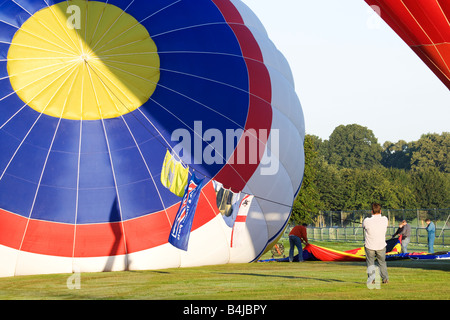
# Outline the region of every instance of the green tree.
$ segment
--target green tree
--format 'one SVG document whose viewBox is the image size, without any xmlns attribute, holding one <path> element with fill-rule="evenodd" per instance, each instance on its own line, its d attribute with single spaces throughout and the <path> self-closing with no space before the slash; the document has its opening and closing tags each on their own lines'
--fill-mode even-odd
<svg viewBox="0 0 450 320">
<path fill-rule="evenodd" d="M 396 179 L 396 174 L 389 169 L 379 167 L 371 169 L 352 169 L 344 168 L 334 172 L 332 181 L 337 183 L 335 185 L 327 184 L 319 184 L 319 190 L 322 202 L 325 206 L 324 210 L 354 210 L 369 209 L 372 202 L 379 202 L 385 207 L 398 209 L 403 208 L 413 208 L 416 202 L 414 192 L 409 188 L 410 182 L 400 179 Z M 329 175 L 333 172 L 328 165 L 328 171 L 322 174 Z M 396 169 L 404 179 L 405 171 Z"/>
<path fill-rule="evenodd" d="M 316 212 L 320 210 L 353 210 L 368 209 L 373 201 L 379 202 L 386 208 L 400 209 L 423 208 L 445 208 L 450 207 L 450 133 L 446 132 L 439 134 L 424 134 L 418 141 L 408 142 L 400 139 L 397 143 L 387 142 L 381 147 L 374 136 L 372 131 L 358 124 L 337 126 L 328 140 L 323 141 L 315 136 L 309 136 L 305 143 L 305 149 L 307 153 L 307 163 L 305 171 L 305 192 L 296 199 L 293 210 L 298 220 L 305 221 L 309 212 Z"/>
<path fill-rule="evenodd" d="M 381 155 L 382 149 L 372 131 L 366 127 L 361 126 L 357 124 L 353 124 L 349 125 L 341 125 L 335 128 L 335 129 L 330 136 L 329 140 L 324 142 L 325 154 L 325 158 L 330 164 L 334 164 L 341 168 L 372 168 L 380 165 Z"/>
<path fill-rule="evenodd" d="M 418 170 L 426 168 L 436 168 L 442 172 L 450 173 L 450 132 L 445 132 L 441 134 L 431 133 L 422 135 L 418 141 L 413 143 L 413 151 L 411 161 L 411 168 L 414 170 Z"/>
<path fill-rule="evenodd" d="M 339 170 L 337 166 L 328 164 L 325 160 L 321 159 L 317 161 L 316 172 L 317 170 L 316 177 L 317 178 L 316 182 L 318 189 L 320 199 L 322 206 L 321 210 L 341 210 L 344 204 L 343 187 L 344 186 L 341 180 L 341 175 Z"/>
<path fill-rule="evenodd" d="M 379 202 L 385 207 L 391 207 L 396 206 L 397 198 L 393 190 L 392 185 L 385 175 L 384 168 L 368 169 L 358 169 L 342 169 L 341 171 L 343 184 L 345 187 L 343 193 L 345 200 L 344 209 L 360 210 L 370 208 L 371 203 L 375 202 Z"/>
<path fill-rule="evenodd" d="M 307 135 L 311 138 L 314 148 L 314 149 L 317 153 L 317 158 L 319 159 L 323 159 L 325 156 L 325 145 L 323 140 L 319 137 L 315 135 Z"/>
<path fill-rule="evenodd" d="M 291 221 L 298 222 L 309 222 L 311 212 L 317 212 L 321 205 L 319 194 L 316 184 L 316 176 L 317 172 L 315 168 L 315 164 L 317 161 L 317 151 L 315 150 L 314 137 L 306 134 L 304 143 L 305 157 L 305 167 L 302 185 L 300 191 L 295 200 L 292 211 Z"/>
<path fill-rule="evenodd" d="M 388 178 L 391 182 L 393 188 L 392 192 L 395 193 L 397 199 L 397 203 L 390 208 L 396 209 L 400 209 L 417 208 L 417 203 L 415 193 L 414 184 L 411 176 L 411 172 L 406 170 L 400 169 L 391 168 L 385 170 Z"/>
<path fill-rule="evenodd" d="M 411 168 L 411 160 L 412 152 L 411 145 L 404 140 L 399 140 L 396 144 L 389 141 L 386 141 L 383 145 L 383 149 L 381 163 L 384 166 L 388 168 L 409 169 Z"/>
<path fill-rule="evenodd" d="M 415 194 L 418 206 L 422 208 L 446 208 L 450 207 L 450 174 L 441 172 L 436 168 L 421 168 L 423 169 L 412 172 L 412 179 L 415 190 Z"/>
</svg>

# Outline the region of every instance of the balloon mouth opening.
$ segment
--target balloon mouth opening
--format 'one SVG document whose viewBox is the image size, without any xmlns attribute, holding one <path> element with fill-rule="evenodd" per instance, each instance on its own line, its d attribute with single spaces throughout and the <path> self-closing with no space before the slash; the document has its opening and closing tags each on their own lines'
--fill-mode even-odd
<svg viewBox="0 0 450 320">
<path fill-rule="evenodd" d="M 114 5 L 96 1 L 74 1 L 65 1 L 42 9 L 31 16 L 18 30 L 14 36 L 8 54 L 8 63 L 7 67 L 11 84 L 16 93 L 23 102 L 36 111 L 53 117 L 77 120 L 94 120 L 114 118 L 136 110 L 150 99 L 157 87 L 160 77 L 160 61 L 156 45 L 145 27 L 133 17 Z"/>
</svg>

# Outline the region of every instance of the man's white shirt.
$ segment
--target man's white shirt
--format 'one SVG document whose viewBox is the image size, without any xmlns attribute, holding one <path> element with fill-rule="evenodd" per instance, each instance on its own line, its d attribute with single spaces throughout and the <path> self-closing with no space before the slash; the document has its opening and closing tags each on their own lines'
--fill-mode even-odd
<svg viewBox="0 0 450 320">
<path fill-rule="evenodd" d="M 371 217 L 365 218 L 363 222 L 363 226 L 365 237 L 365 247 L 372 250 L 380 250 L 386 247 L 386 243 L 385 239 L 388 225 L 388 221 L 387 217 L 383 216 L 380 214 L 375 214 Z"/>
</svg>

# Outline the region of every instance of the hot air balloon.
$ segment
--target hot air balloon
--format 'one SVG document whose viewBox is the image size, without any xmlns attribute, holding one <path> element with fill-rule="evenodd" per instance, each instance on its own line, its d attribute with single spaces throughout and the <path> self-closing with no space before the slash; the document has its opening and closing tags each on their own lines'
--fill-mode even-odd
<svg viewBox="0 0 450 320">
<path fill-rule="evenodd" d="M 365 0 L 382 18 L 405 42 L 423 61 L 450 90 L 450 3 L 444 0 Z"/>
<path fill-rule="evenodd" d="M 288 63 L 270 40 L 262 24 L 250 9 L 238 0 L 130 0 L 90 1 L 15 0 L 0 2 L 0 258 L 0 276 L 59 273 L 158 269 L 254 261 L 277 240 L 287 225 L 294 199 L 300 188 L 304 169 L 304 118 Z M 165 184 L 173 181 L 160 176 L 179 167 L 202 180 L 187 250 L 180 250 L 167 241 L 182 199 Z M 171 155 L 183 166 L 163 167 L 172 163 Z"/>
</svg>

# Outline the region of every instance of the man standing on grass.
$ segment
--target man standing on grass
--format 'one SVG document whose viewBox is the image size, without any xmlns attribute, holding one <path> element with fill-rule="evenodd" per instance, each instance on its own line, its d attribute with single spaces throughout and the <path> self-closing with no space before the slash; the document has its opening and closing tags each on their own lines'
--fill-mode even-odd
<svg viewBox="0 0 450 320">
<path fill-rule="evenodd" d="M 430 219 L 426 219 L 425 221 L 427 224 L 426 230 L 428 235 L 427 239 L 428 247 L 428 253 L 434 253 L 434 249 L 435 233 L 435 229 L 436 231 L 435 225 Z"/>
<path fill-rule="evenodd" d="M 386 251 L 386 243 L 385 239 L 388 225 L 388 221 L 387 217 L 381 215 L 381 205 L 377 203 L 372 203 L 372 216 L 364 219 L 363 224 L 365 243 L 365 249 L 368 274 L 368 282 L 375 283 L 375 257 L 379 267 L 382 280 L 384 284 L 388 283 L 388 276 L 387 267 L 385 259 Z"/>
<path fill-rule="evenodd" d="M 301 224 L 303 225 L 298 225 L 293 228 L 289 234 L 290 249 L 289 254 L 289 261 L 293 263 L 294 255 L 294 247 L 296 246 L 298 250 L 299 263 L 300 262 L 304 262 L 303 257 L 302 242 L 306 244 L 308 244 L 307 233 L 307 228 L 306 230 L 307 224 L 305 223 Z"/>
<path fill-rule="evenodd" d="M 407 253 L 407 247 L 410 241 L 411 237 L 411 226 L 406 222 L 408 221 L 404 220 L 400 223 L 399 227 L 396 232 L 392 237 L 393 239 L 396 235 L 400 235 L 402 236 L 401 241 L 402 253 Z"/>
</svg>

